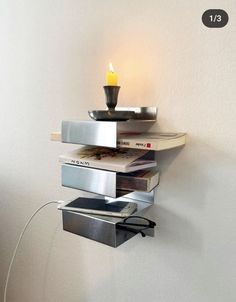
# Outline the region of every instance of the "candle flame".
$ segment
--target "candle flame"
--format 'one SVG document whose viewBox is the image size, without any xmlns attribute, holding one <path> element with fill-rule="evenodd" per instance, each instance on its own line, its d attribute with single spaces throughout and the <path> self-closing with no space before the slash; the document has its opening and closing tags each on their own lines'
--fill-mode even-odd
<svg viewBox="0 0 236 302">
<path fill-rule="evenodd" d="M 109 70 L 112 72 L 114 72 L 114 69 L 112 63 L 110 61 L 109 66 Z"/>
</svg>

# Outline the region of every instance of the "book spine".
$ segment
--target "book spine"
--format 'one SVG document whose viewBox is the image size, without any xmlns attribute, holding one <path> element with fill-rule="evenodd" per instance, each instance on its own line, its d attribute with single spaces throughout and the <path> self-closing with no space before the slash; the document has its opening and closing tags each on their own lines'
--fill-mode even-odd
<svg viewBox="0 0 236 302">
<path fill-rule="evenodd" d="M 157 151 L 169 149 L 180 146 L 185 144 L 185 137 L 184 135 L 182 136 L 177 138 L 165 140 L 163 139 L 156 142 L 153 142 L 153 140 L 147 140 L 149 139 L 143 140 L 138 140 L 130 139 L 132 140 L 126 139 L 118 139 L 117 143 L 118 147 L 127 148 L 139 149 L 146 150 L 152 150 Z"/>
<path fill-rule="evenodd" d="M 95 165 L 97 164 L 92 162 L 80 160 L 71 158 L 63 157 L 61 157 L 60 160 L 61 163 L 73 164 L 74 165 L 81 166 L 89 168 L 101 168 L 100 165 Z"/>
<path fill-rule="evenodd" d="M 83 160 L 71 158 L 65 157 L 60 157 L 59 161 L 62 163 L 65 163 L 80 166 L 90 168 L 100 169 L 103 170 L 107 170 L 115 172 L 121 172 L 125 173 L 126 171 L 125 169 L 120 167 L 119 170 L 117 166 L 108 165 L 104 165 L 104 163 L 100 164 L 96 162 L 94 162 Z"/>
<path fill-rule="evenodd" d="M 119 139 L 117 142 L 118 147 L 123 148 L 131 148 L 135 149 L 150 150 L 156 150 L 158 148 L 157 145 L 147 141 L 148 142 L 138 141 L 122 139 Z"/>
</svg>

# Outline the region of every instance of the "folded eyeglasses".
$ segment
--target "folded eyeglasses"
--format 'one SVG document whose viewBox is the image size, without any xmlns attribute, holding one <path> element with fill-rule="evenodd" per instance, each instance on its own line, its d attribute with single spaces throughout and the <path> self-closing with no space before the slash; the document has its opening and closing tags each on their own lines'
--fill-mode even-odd
<svg viewBox="0 0 236 302">
<path fill-rule="evenodd" d="M 150 228 L 154 228 L 156 225 L 156 223 L 155 222 L 143 217 L 139 216 L 132 216 L 125 218 L 123 222 L 120 222 L 116 224 L 120 227 L 118 228 L 124 229 L 128 231 L 133 232 L 137 234 L 139 233 L 143 236 L 141 237 L 145 237 L 147 235 L 143 232 L 146 230 Z"/>
</svg>

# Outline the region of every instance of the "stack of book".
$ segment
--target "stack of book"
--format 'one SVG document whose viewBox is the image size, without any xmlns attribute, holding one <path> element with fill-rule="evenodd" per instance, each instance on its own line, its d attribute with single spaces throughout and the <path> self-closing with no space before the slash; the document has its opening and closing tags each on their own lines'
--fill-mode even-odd
<svg viewBox="0 0 236 302">
<path fill-rule="evenodd" d="M 117 145 L 118 144 L 119 149 L 115 149 L 103 147 L 89 146 L 85 146 L 60 156 L 59 161 L 63 163 L 98 169 L 107 170 L 117 172 L 117 189 L 131 191 L 139 191 L 150 192 L 159 182 L 159 173 L 156 167 L 157 163 L 155 159 L 150 159 L 151 150 L 161 150 L 168 149 L 184 145 L 185 143 L 185 133 L 129 133 L 131 132 L 125 133 L 119 133 Z"/>
<path fill-rule="evenodd" d="M 102 147 L 97 147 L 85 146 L 60 156 L 59 159 L 61 163 L 71 164 L 91 168 L 100 169 L 118 172 L 117 175 L 117 189 L 129 191 L 144 191 L 149 192 L 159 183 L 159 174 L 156 168 L 150 170 L 150 168 L 155 167 L 157 164 L 155 160 L 148 159 L 149 151 L 145 150 L 123 149 L 124 148 L 117 149 L 113 149 Z"/>
</svg>

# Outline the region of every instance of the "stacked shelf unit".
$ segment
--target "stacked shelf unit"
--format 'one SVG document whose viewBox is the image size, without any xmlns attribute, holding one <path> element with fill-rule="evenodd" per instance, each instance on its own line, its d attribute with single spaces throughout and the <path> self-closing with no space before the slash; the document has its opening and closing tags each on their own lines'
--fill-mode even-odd
<svg viewBox="0 0 236 302">
<path fill-rule="evenodd" d="M 136 114 L 136 119 L 125 121 L 84 121 L 72 120 L 62 121 L 61 134 L 52 134 L 52 140 L 59 140 L 64 143 L 83 145 L 98 146 L 113 148 L 118 148 L 117 144 L 120 132 L 130 132 L 134 131 L 147 132 L 156 121 L 157 111 L 156 107 L 142 107 L 138 108 L 130 107 L 128 108 L 117 108 L 117 110 L 134 110 Z M 116 186 L 117 178 L 117 172 L 90 168 L 67 164 L 62 164 L 61 171 L 62 186 L 68 187 L 96 194 L 96 198 L 111 200 L 120 200 L 134 202 L 138 205 L 137 211 L 132 215 L 144 217 L 147 210 L 153 205 L 155 197 L 155 189 L 150 192 L 131 192 L 119 191 Z M 70 211 L 62 211 L 63 221 L 63 229 L 65 230 L 108 245 L 114 247 L 118 246 L 126 241 L 136 235 L 136 233 L 120 227 L 119 223 L 123 221 L 123 218 L 87 214 Z M 149 229 L 145 231 L 146 235 L 154 236 L 154 229 Z M 150 152 L 150 157 L 155 160 L 155 150 Z"/>
</svg>

